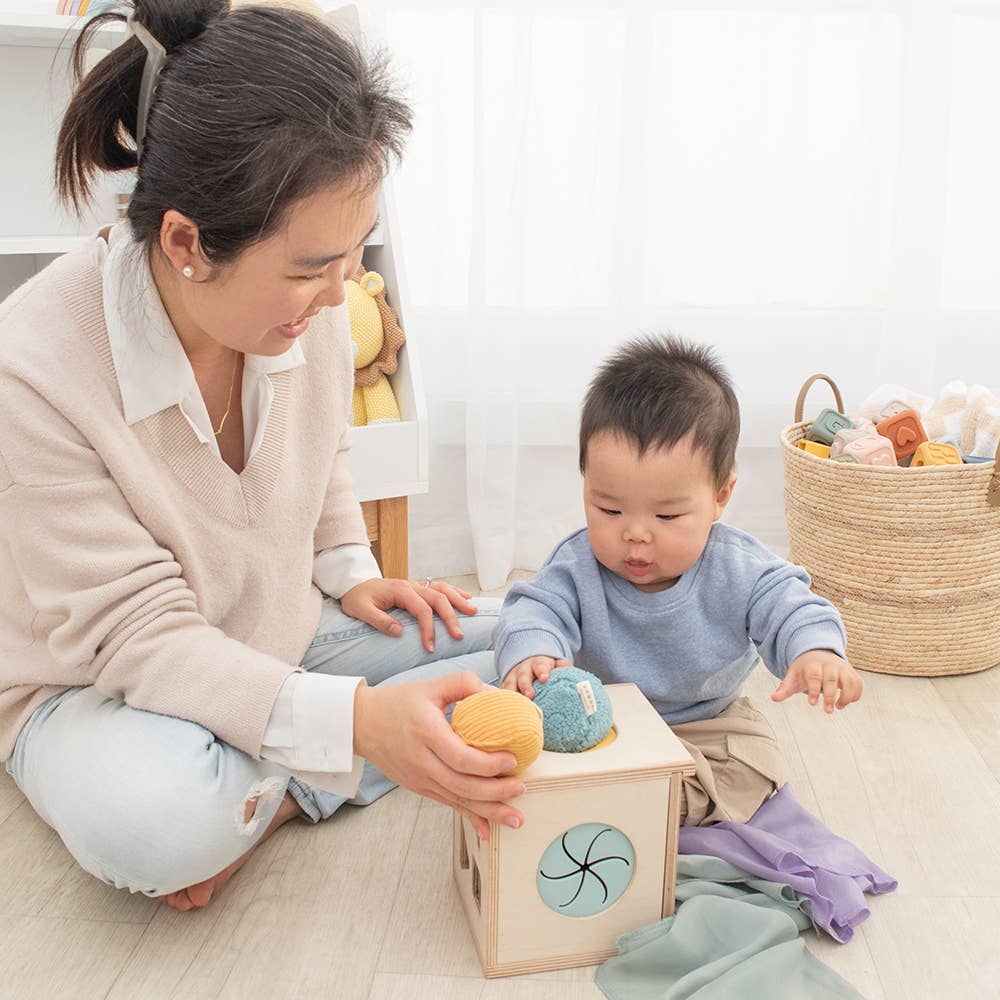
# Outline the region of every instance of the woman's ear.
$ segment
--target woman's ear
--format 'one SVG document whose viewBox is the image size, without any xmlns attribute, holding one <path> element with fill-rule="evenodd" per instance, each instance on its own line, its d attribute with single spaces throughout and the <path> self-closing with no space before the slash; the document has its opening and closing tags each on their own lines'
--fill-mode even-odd
<svg viewBox="0 0 1000 1000">
<path fill-rule="evenodd" d="M 198 280 L 204 280 L 206 276 L 207 266 L 200 249 L 198 225 L 175 209 L 169 209 L 163 216 L 160 233 L 160 248 L 176 273 Z"/>
<path fill-rule="evenodd" d="M 729 477 L 727 482 L 717 493 L 715 497 L 715 520 L 719 519 L 727 506 L 732 496 L 737 479 L 735 473 Z"/>
</svg>

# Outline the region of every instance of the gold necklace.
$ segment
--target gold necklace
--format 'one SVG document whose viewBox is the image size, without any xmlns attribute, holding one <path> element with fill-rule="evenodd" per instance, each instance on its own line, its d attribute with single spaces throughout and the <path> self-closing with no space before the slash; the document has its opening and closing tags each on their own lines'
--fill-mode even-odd
<svg viewBox="0 0 1000 1000">
<path fill-rule="evenodd" d="M 219 427 L 214 432 L 216 438 L 222 433 L 226 419 L 227 419 L 231 409 L 232 400 L 236 371 L 238 364 L 239 352 L 234 352 L 234 362 L 226 409 L 220 421 Z"/>
</svg>

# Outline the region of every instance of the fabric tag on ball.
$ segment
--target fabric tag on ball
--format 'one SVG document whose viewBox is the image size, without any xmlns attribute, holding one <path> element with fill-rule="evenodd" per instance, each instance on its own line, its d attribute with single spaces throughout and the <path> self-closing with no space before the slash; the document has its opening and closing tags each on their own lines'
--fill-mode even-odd
<svg viewBox="0 0 1000 1000">
<path fill-rule="evenodd" d="M 577 683 L 576 688 L 584 708 L 585 712 L 588 717 L 596 713 L 597 709 L 596 701 L 592 686 L 588 680 Z"/>
</svg>

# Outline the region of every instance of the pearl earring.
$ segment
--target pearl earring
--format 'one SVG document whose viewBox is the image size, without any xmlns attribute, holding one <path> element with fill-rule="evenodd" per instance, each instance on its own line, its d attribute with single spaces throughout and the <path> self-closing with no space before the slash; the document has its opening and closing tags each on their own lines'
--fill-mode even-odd
<svg viewBox="0 0 1000 1000">
<path fill-rule="evenodd" d="M 182 273 L 186 278 L 191 279 L 194 274 L 194 270 L 192 266 L 188 265 L 182 269 Z"/>
</svg>

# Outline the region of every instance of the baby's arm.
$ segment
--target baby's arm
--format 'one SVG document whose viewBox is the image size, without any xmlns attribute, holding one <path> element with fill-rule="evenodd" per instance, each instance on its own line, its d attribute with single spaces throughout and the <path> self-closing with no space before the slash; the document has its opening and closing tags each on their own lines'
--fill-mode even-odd
<svg viewBox="0 0 1000 1000">
<path fill-rule="evenodd" d="M 511 590 L 505 600 L 494 636 L 497 671 L 505 687 L 533 695 L 533 679 L 547 680 L 549 673 L 558 666 L 568 666 L 581 644 L 578 597 L 574 580 L 566 564 L 548 562 L 533 580 L 518 583 Z"/>
<path fill-rule="evenodd" d="M 751 593 L 747 615 L 748 634 L 756 645 L 766 666 L 781 682 L 771 698 L 778 702 L 799 691 L 807 691 L 810 704 L 816 705 L 822 692 L 826 712 L 832 712 L 834 707 L 842 708 L 861 697 L 862 680 L 845 657 L 846 637 L 839 614 L 831 603 L 810 590 L 808 574 L 802 568 L 772 556 L 762 564 Z"/>
</svg>

